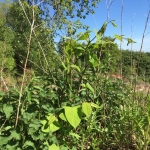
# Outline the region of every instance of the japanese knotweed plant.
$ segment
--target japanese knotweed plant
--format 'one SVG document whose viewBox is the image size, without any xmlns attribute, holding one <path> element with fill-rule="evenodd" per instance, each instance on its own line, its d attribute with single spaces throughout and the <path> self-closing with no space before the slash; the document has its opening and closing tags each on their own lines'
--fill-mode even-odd
<svg viewBox="0 0 150 150">
<path fill-rule="evenodd" d="M 112 43 L 114 42 L 102 40 L 108 23 L 111 23 L 115 28 L 116 26 L 113 21 L 105 22 L 94 38 L 90 41 L 90 31 L 78 34 L 76 39 L 65 38 L 63 45 L 64 54 L 60 62 L 61 64 L 58 69 L 51 72 L 49 76 L 45 76 L 33 78 L 24 89 L 21 98 L 20 115 L 18 119 L 18 123 L 16 127 L 14 127 L 16 118 L 17 104 L 17 100 L 19 96 L 19 91 L 11 89 L 9 95 L 1 92 L 0 103 L 0 149 L 10 149 L 18 150 L 27 149 L 50 150 L 64 150 L 93 149 L 95 150 L 111 148 L 121 148 L 131 143 L 127 139 L 131 133 L 128 133 L 130 127 L 136 128 L 129 124 L 135 122 L 132 115 L 138 113 L 133 113 L 131 108 L 132 104 L 129 89 L 126 84 L 119 81 L 120 80 L 112 82 L 107 75 L 108 71 L 112 69 L 111 66 L 104 65 L 101 61 L 101 52 L 102 48 L 107 48 L 108 43 L 114 44 Z M 115 35 L 116 39 L 122 40 L 123 36 Z M 128 43 L 132 43 L 132 39 L 127 39 Z M 111 60 L 111 54 L 106 58 Z M 86 42 L 84 45 L 82 41 Z M 141 110 L 137 112 L 140 114 Z M 135 115 L 135 118 L 139 115 Z"/>
</svg>

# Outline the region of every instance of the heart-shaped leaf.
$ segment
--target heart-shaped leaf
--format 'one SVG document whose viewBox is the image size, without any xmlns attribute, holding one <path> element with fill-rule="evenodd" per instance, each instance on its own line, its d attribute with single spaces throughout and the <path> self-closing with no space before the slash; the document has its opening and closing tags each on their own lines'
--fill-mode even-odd
<svg viewBox="0 0 150 150">
<path fill-rule="evenodd" d="M 67 107 L 63 108 L 65 109 L 65 114 L 68 121 L 75 129 L 79 124 L 81 120 L 79 114 L 78 109 L 80 108 L 78 107 Z"/>
</svg>

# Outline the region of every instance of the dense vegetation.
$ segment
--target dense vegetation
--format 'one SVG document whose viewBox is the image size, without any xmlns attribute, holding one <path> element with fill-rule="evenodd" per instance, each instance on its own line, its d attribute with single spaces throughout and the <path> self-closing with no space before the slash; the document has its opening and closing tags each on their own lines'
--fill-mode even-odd
<svg viewBox="0 0 150 150">
<path fill-rule="evenodd" d="M 137 74 L 137 67 L 138 69 L 138 73 L 139 79 L 145 81 L 149 83 L 150 81 L 150 53 L 148 52 L 142 52 L 142 53 L 134 51 L 125 50 L 123 51 L 122 52 L 122 58 L 123 64 L 123 68 L 122 68 L 124 76 L 128 76 L 126 77 L 131 78 L 131 76 L 133 76 Z M 138 67 L 138 63 L 140 59 L 139 68 Z"/>
<path fill-rule="evenodd" d="M 104 23 L 94 38 L 91 38 L 90 33 L 87 26 L 83 25 L 78 21 L 72 22 L 68 19 L 76 16 L 80 18 L 85 18 L 88 13 L 93 13 L 93 9 L 99 1 L 93 0 L 92 2 L 85 0 L 81 1 L 75 0 L 71 1 L 59 0 L 39 4 L 38 0 L 34 5 L 32 1 L 22 1 L 11 3 L 6 1 L 0 3 L 0 56 L 1 85 L 0 100 L 0 150 L 28 150 L 36 149 L 39 150 L 96 150 L 105 149 L 120 150 L 125 149 L 146 150 L 150 148 L 150 96 L 148 92 L 139 92 L 135 90 L 138 73 L 139 78 L 137 79 L 149 82 L 150 64 L 150 53 L 143 53 L 120 50 L 114 40 L 122 40 L 122 36 L 106 37 L 104 35 L 108 24 L 112 24 L 112 26 L 116 27 L 115 21 L 109 21 Z M 112 78 L 112 74 L 120 74 L 120 63 L 122 60 L 122 74 L 127 80 L 123 80 Z M 56 44 L 54 40 L 60 33 L 66 31 L 66 36 L 60 38 L 60 42 Z M 132 39 L 126 38 L 128 44 L 133 43 Z M 78 29 L 85 28 L 85 32 L 79 33 Z M 49 14 L 49 8 L 53 8 L 53 14 Z M 131 87 L 130 82 L 131 78 L 134 81 Z"/>
</svg>

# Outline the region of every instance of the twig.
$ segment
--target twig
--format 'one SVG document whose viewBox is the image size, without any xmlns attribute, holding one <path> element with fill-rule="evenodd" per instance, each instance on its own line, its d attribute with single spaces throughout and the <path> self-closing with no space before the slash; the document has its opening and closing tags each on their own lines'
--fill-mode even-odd
<svg viewBox="0 0 150 150">
<path fill-rule="evenodd" d="M 112 4 L 113 4 L 115 0 L 106 0 L 107 12 L 107 21 L 108 21 L 110 16 L 109 15 L 110 8 Z"/>
<path fill-rule="evenodd" d="M 1 131 L 6 122 L 7 119 L 5 119 L 5 120 L 1 127 L 0 126 L 0 131 Z"/>
<path fill-rule="evenodd" d="M 140 66 L 140 62 L 142 55 L 142 51 L 144 40 L 144 39 L 147 34 L 145 34 L 146 32 L 147 26 L 148 28 L 148 23 L 150 15 L 150 11 L 149 9 L 148 14 L 146 20 L 145 26 L 142 38 L 142 41 L 140 49 L 140 54 L 138 62 L 137 75 L 138 75 L 139 68 Z"/>
<path fill-rule="evenodd" d="M 133 43 L 131 43 L 131 53 L 130 57 L 131 63 L 131 76 L 133 76 L 133 66 L 132 53 L 133 49 L 132 48 Z M 132 20 L 131 29 L 131 38 L 132 40 L 133 32 L 134 32 L 133 29 L 133 22 L 135 17 L 135 13 Z M 132 77 L 131 79 L 131 88 L 132 86 Z"/>
<path fill-rule="evenodd" d="M 9 91 L 8 86 L 6 84 L 6 82 L 5 82 L 3 77 L 1 75 L 1 80 L 3 83 L 7 91 Z"/>
</svg>

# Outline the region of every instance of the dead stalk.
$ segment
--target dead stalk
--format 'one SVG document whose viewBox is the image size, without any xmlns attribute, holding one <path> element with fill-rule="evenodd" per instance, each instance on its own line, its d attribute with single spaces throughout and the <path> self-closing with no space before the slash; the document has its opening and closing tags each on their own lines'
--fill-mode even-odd
<svg viewBox="0 0 150 150">
<path fill-rule="evenodd" d="M 18 104 L 17 113 L 16 117 L 15 128 L 16 128 L 18 123 L 19 117 L 20 108 L 22 95 L 24 83 L 25 79 L 26 73 L 27 64 L 30 52 L 30 48 L 32 36 L 34 28 L 34 24 L 35 20 L 34 15 L 34 0 L 32 2 L 32 24 L 31 25 L 29 38 L 27 48 L 28 48 L 27 52 L 26 61 L 25 59 L 24 69 L 22 81 L 19 95 Z"/>
<path fill-rule="evenodd" d="M 45 61 L 48 68 L 48 70 L 55 84 L 55 79 L 54 78 L 51 70 L 47 59 L 46 56 L 46 55 L 41 45 L 41 44 L 38 39 L 34 29 L 38 26 L 35 26 L 33 29 L 33 33 L 41 50 L 42 51 L 42 55 L 43 55 Z M 27 15 L 25 10 L 21 1 L 19 0 L 20 6 L 21 6 L 24 13 L 29 24 L 32 26 L 32 25 Z M 35 8 L 37 5 L 34 5 Z M 43 2 L 42 0 L 41 4 Z M 43 68 L 43 67 L 42 66 L 42 68 Z M 45 70 L 44 69 L 44 71 L 45 71 Z"/>
<path fill-rule="evenodd" d="M 124 5 L 124 1 L 122 0 L 121 14 L 121 24 L 120 33 L 122 37 L 122 33 L 123 27 L 122 28 L 123 25 L 123 17 Z M 122 39 L 120 42 L 120 74 L 122 77 Z"/>
<path fill-rule="evenodd" d="M 1 68 L 1 80 L 4 85 L 6 89 L 6 91 L 9 91 L 9 89 L 2 75 L 3 68 L 2 70 Z"/>
<path fill-rule="evenodd" d="M 140 48 L 140 52 L 139 50 L 140 53 L 137 66 L 136 77 L 136 81 L 134 87 L 134 94 L 136 90 L 137 81 L 138 75 L 140 64 L 140 63 L 142 56 L 142 50 L 145 37 L 147 34 L 146 35 L 146 30 L 148 26 L 149 19 L 150 15 L 150 8 L 147 15 L 147 16 L 145 25 L 142 37 L 141 47 Z M 135 100 L 135 97 L 134 98 Z"/>
</svg>

